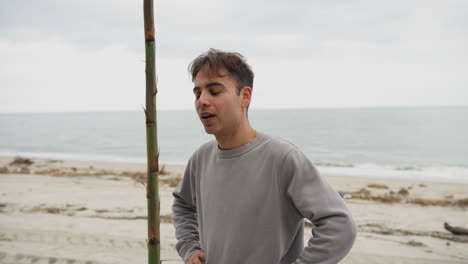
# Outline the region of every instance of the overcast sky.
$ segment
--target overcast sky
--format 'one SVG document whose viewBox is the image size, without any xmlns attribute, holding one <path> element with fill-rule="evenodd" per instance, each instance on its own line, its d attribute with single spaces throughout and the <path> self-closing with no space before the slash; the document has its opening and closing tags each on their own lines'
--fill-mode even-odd
<svg viewBox="0 0 468 264">
<path fill-rule="evenodd" d="M 192 59 L 210 48 L 239 52 L 246 56 L 255 73 L 252 108 L 413 106 L 428 105 L 468 105 L 468 1 L 435 0 L 411 1 L 347 1 L 331 0 L 313 1 L 243 0 L 231 1 L 155 0 L 156 39 L 157 45 L 158 109 L 192 109 L 194 98 L 187 66 Z M 140 110 L 145 101 L 143 12 L 142 1 L 126 0 L 36 0 L 2 1 L 0 6 L 0 112 L 83 111 L 97 111 Z"/>
</svg>

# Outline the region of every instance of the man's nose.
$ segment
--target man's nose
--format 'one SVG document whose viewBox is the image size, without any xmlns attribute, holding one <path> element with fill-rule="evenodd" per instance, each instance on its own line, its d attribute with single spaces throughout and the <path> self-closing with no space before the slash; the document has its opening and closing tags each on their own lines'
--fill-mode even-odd
<svg viewBox="0 0 468 264">
<path fill-rule="evenodd" d="M 202 93 L 199 98 L 197 102 L 198 106 L 209 106 L 210 102 L 210 99 L 208 94 L 204 93 Z"/>
</svg>

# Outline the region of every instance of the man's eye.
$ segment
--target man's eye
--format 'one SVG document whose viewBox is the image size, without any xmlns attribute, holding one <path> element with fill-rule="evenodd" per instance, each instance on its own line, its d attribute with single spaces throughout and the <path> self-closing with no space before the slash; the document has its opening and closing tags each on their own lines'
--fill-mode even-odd
<svg viewBox="0 0 468 264">
<path fill-rule="evenodd" d="M 215 96 L 219 94 L 219 92 L 213 91 L 209 92 L 211 93 L 211 95 Z"/>
</svg>

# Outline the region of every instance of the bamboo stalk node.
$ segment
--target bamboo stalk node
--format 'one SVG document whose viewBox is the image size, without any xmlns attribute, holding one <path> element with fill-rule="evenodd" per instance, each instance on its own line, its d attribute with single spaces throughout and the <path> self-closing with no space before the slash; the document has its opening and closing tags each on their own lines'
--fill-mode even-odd
<svg viewBox="0 0 468 264">
<path fill-rule="evenodd" d="M 146 34 L 146 40 L 144 40 L 148 43 L 149 42 L 155 42 L 154 33 L 147 31 Z"/>
<path fill-rule="evenodd" d="M 144 108 L 145 113 L 146 125 L 148 128 L 151 125 L 156 123 L 155 121 L 151 120 L 151 117 L 145 109 Z"/>
<path fill-rule="evenodd" d="M 151 247 L 155 247 L 159 245 L 160 243 L 159 239 L 154 236 L 152 236 L 149 241 L 148 244 Z"/>
</svg>

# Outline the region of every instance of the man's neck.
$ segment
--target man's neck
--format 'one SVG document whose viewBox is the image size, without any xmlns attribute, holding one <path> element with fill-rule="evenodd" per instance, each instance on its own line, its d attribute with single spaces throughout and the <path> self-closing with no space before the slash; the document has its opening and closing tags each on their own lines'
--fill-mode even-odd
<svg viewBox="0 0 468 264">
<path fill-rule="evenodd" d="M 258 132 L 255 130 L 249 125 L 247 125 L 247 126 L 234 132 L 234 133 L 227 135 L 220 135 L 216 136 L 216 139 L 220 148 L 224 150 L 237 148 L 247 144 L 250 142 L 257 136 Z"/>
</svg>

